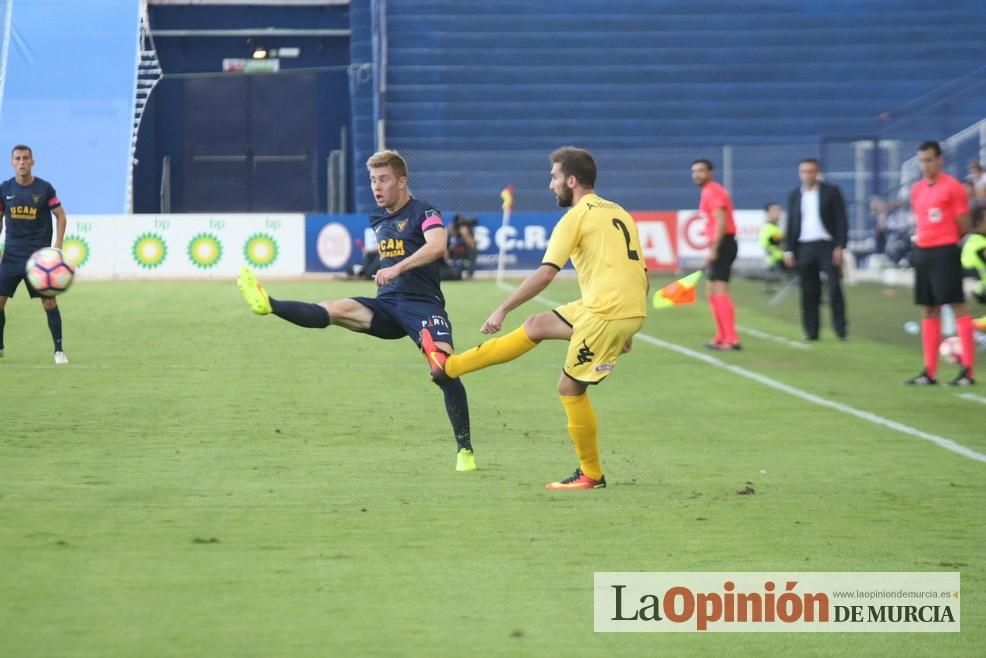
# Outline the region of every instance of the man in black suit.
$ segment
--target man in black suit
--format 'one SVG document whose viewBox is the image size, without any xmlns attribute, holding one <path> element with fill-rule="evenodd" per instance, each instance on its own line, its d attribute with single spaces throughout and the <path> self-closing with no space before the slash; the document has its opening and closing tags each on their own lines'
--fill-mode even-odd
<svg viewBox="0 0 986 658">
<path fill-rule="evenodd" d="M 785 262 L 788 267 L 797 267 L 801 285 L 801 316 L 806 340 L 819 340 L 819 309 L 821 298 L 821 272 L 826 274 L 831 306 L 833 327 L 840 340 L 847 339 L 847 325 L 844 300 L 840 278 L 843 255 L 847 242 L 848 224 L 845 203 L 838 187 L 818 181 L 820 166 L 815 158 L 807 158 L 800 161 L 798 170 L 802 185 L 791 191 L 788 201 L 788 224 L 785 239 L 786 245 Z"/>
</svg>

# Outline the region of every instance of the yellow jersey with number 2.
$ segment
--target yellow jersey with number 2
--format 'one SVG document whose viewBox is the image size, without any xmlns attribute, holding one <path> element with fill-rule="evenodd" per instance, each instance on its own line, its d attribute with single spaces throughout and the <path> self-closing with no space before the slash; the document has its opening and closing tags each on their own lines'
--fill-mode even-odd
<svg viewBox="0 0 986 658">
<path fill-rule="evenodd" d="M 562 217 L 553 229 L 542 263 L 561 270 L 570 258 L 576 271 L 584 308 L 600 318 L 612 320 L 646 316 L 647 273 L 637 227 L 631 216 L 619 205 L 592 193 L 584 196 Z"/>
</svg>

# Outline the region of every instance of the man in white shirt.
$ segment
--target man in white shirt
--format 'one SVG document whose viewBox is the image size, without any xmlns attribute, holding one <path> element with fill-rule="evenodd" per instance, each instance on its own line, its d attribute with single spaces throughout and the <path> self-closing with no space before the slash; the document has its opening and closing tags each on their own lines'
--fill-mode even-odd
<svg viewBox="0 0 986 658">
<path fill-rule="evenodd" d="M 786 236 L 785 264 L 790 268 L 797 266 L 801 285 L 801 317 L 806 340 L 819 340 L 819 310 L 821 299 L 821 272 L 826 275 L 832 314 L 833 329 L 841 341 L 848 338 L 844 295 L 841 288 L 841 267 L 848 236 L 848 225 L 845 204 L 839 188 L 819 181 L 820 165 L 815 158 L 805 158 L 799 164 L 798 170 L 802 185 L 790 192 L 788 203 L 788 230 Z"/>
</svg>

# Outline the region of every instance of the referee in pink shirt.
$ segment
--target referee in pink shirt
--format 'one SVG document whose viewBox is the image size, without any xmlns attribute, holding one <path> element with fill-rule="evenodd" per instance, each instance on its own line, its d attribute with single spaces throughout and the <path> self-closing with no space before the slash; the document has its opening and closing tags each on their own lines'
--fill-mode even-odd
<svg viewBox="0 0 986 658">
<path fill-rule="evenodd" d="M 937 385 L 937 369 L 941 330 L 940 310 L 942 305 L 950 305 L 956 317 L 956 325 L 962 348 L 961 369 L 957 376 L 948 383 L 955 386 L 966 386 L 975 384 L 973 369 L 975 351 L 973 322 L 964 301 L 959 241 L 970 229 L 970 211 L 967 194 L 958 180 L 942 171 L 942 157 L 940 145 L 933 141 L 926 141 L 918 148 L 918 161 L 924 177 L 911 188 L 911 202 L 916 221 L 915 249 L 912 258 L 915 274 L 915 303 L 922 307 L 922 339 L 925 369 L 917 376 L 904 382 L 913 385 Z"/>
<path fill-rule="evenodd" d="M 737 256 L 738 250 L 732 200 L 725 188 L 714 180 L 714 167 L 711 161 L 703 158 L 692 162 L 691 173 L 694 184 L 701 189 L 699 209 L 706 219 L 706 234 L 711 242 L 705 264 L 708 281 L 706 288 L 709 303 L 716 325 L 715 336 L 705 345 L 708 349 L 727 351 L 742 349 L 736 327 L 735 310 L 728 288 L 732 266 Z"/>
</svg>

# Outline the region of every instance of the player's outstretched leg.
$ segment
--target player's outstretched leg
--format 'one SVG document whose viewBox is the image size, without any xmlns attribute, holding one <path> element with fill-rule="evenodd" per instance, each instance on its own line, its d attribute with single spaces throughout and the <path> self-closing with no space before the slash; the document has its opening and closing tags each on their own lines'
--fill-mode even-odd
<svg viewBox="0 0 986 658">
<path fill-rule="evenodd" d="M 241 293 L 253 312 L 259 315 L 266 315 L 272 312 L 269 296 L 264 288 L 260 284 L 252 270 L 244 266 L 240 268 L 239 274 L 237 280 L 238 287 Z"/>
<path fill-rule="evenodd" d="M 54 364 L 59 365 L 69 364 L 69 360 L 63 350 L 62 322 L 60 311 L 54 298 L 45 298 L 42 302 L 47 317 L 47 321 L 54 345 Z"/>
<path fill-rule="evenodd" d="M 460 354 L 448 355 L 435 347 L 434 339 L 426 328 L 421 331 L 421 346 L 435 382 L 439 384 L 451 378 L 457 378 L 470 372 L 513 360 L 534 348 L 538 343 L 529 336 L 526 327 L 523 325 L 504 336 L 486 341 Z"/>
<path fill-rule="evenodd" d="M 261 315 L 273 314 L 297 325 L 307 328 L 327 328 L 331 323 L 331 318 L 327 309 L 322 305 L 305 302 L 291 301 L 282 301 L 271 298 L 250 269 L 242 266 L 237 280 L 237 284 L 244 298 L 255 313 Z"/>
<path fill-rule="evenodd" d="M 0 358 L 2 358 L 4 354 L 4 340 L 5 318 L 5 311 L 3 307 L 0 307 Z M 6 298 L 2 298 L 5 302 Z"/>
</svg>

